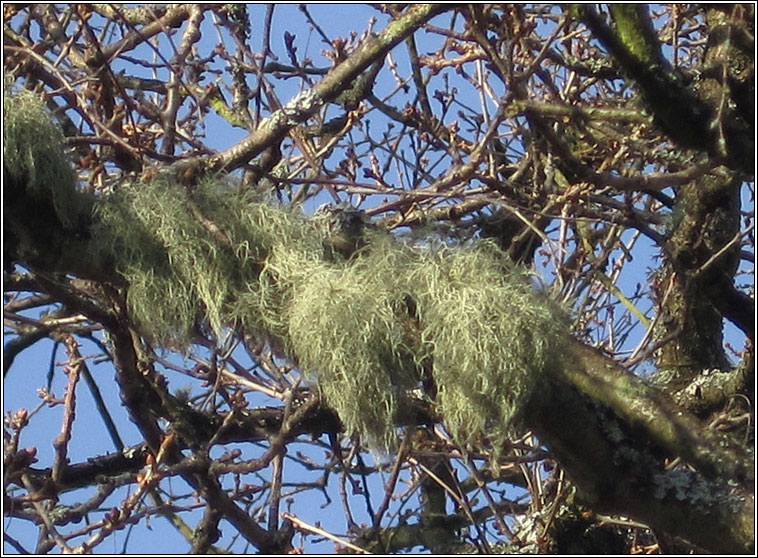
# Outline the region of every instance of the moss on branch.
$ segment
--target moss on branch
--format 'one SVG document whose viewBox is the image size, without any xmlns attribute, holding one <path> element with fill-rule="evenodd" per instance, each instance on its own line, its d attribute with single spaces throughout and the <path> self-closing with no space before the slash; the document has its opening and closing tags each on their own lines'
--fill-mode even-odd
<svg viewBox="0 0 758 558">
<path fill-rule="evenodd" d="M 730 95 L 723 85 L 694 76 L 687 78 L 674 69 L 662 53 L 660 44 L 653 30 L 647 7 L 643 5 L 613 5 L 610 10 L 615 25 L 611 27 L 590 5 L 581 5 L 573 9 L 620 65 L 625 73 L 635 82 L 656 122 L 667 136 L 681 147 L 703 151 L 734 169 L 749 175 L 753 174 L 754 128 L 751 121 L 745 121 L 728 107 L 724 110 L 719 104 Z M 706 63 L 716 67 L 725 64 L 725 60 L 718 60 L 720 48 L 709 48 L 706 52 Z M 737 69 L 735 83 L 743 83 L 745 74 Z M 734 57 L 739 57 L 740 51 L 735 49 Z"/>
</svg>

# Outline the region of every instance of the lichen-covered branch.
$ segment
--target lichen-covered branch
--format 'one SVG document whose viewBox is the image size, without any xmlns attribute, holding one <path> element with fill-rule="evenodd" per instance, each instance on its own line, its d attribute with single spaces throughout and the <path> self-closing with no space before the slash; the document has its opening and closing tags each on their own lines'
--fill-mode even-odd
<svg viewBox="0 0 758 558">
<path fill-rule="evenodd" d="M 35 544 L 21 537 L 14 548 L 91 550 L 128 526 L 142 527 L 152 516 L 166 515 L 180 542 L 193 551 L 309 552 L 315 516 L 288 506 L 314 494 L 348 527 L 329 540 L 375 551 L 405 550 L 593 553 L 752 552 L 754 355 L 753 247 L 754 7 L 746 5 L 581 6 L 560 10 L 544 5 L 352 5 L 367 26 L 330 37 L 312 7 L 200 5 L 145 6 L 4 4 L 4 252 L 7 388 L 25 399 L 5 417 L 4 456 L 8 515 L 39 528 Z M 58 339 L 76 339 L 87 382 L 98 382 L 101 425 L 83 425 L 86 394 L 61 391 Z M 87 456 L 74 456 L 76 437 L 99 426 L 109 435 Z M 300 17 L 313 33 L 294 27 L 278 38 L 275 17 Z M 23 364 L 39 348 L 44 366 Z M 263 19 L 263 33 L 251 33 L 256 15 Z M 58 449 L 53 455 L 34 449 L 47 442 Z M 35 440 L 42 425 L 49 440 Z M 390 467 L 389 483 L 376 481 Z"/>
<path fill-rule="evenodd" d="M 530 424 L 557 456 L 592 506 L 601 511 L 624 509 L 624 513 L 653 527 L 682 537 L 714 552 L 749 553 L 754 544 L 753 533 L 752 457 L 714 432 L 708 432 L 692 418 L 594 350 L 574 343 L 564 365 L 552 378 L 555 383 L 529 412 Z M 683 465 L 665 467 L 659 458 L 663 455 L 677 455 L 683 459 Z M 695 470 L 689 469 L 684 463 L 695 466 Z"/>
</svg>

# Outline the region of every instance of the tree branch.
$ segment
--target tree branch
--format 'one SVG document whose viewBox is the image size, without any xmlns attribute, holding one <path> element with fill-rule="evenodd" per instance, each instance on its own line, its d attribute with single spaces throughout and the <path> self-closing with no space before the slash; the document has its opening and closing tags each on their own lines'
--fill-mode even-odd
<svg viewBox="0 0 758 558">
<path fill-rule="evenodd" d="M 384 57 L 392 48 L 434 16 L 453 7 L 442 4 L 411 5 L 404 13 L 392 20 L 380 34 L 368 40 L 310 89 L 303 91 L 261 123 L 256 131 L 234 146 L 207 160 L 191 159 L 178 164 L 177 174 L 183 173 L 189 168 L 203 167 L 204 171 L 215 172 L 222 170 L 229 172 L 250 161 L 267 147 L 277 143 L 294 127 L 304 122 L 318 111 L 326 103 L 335 99 L 343 92 L 349 89 L 352 81 L 373 64 Z"/>
</svg>

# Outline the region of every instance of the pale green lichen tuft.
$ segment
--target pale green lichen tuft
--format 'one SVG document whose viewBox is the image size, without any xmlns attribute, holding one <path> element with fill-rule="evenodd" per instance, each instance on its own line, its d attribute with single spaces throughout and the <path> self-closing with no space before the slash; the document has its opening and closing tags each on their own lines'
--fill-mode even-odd
<svg viewBox="0 0 758 558">
<path fill-rule="evenodd" d="M 287 335 L 291 350 L 305 373 L 318 382 L 326 399 L 336 408 L 346 425 L 367 435 L 374 446 L 387 448 L 395 441 L 393 417 L 397 404 L 398 390 L 415 388 L 419 381 L 419 375 L 408 345 L 408 324 L 403 315 L 403 296 L 395 276 L 399 271 L 388 243 L 383 243 L 370 253 L 342 265 L 325 265 L 323 261 L 311 262 L 289 271 L 288 275 L 294 280 L 292 296 L 284 311 L 289 318 Z M 277 267 L 277 257 L 275 253 L 273 266 Z"/>
<path fill-rule="evenodd" d="M 407 278 L 416 294 L 424 341 L 431 347 L 433 374 L 439 389 L 439 402 L 448 427 L 460 443 L 471 442 L 485 433 L 494 440 L 506 440 L 508 428 L 534 392 L 543 376 L 543 370 L 555 356 L 558 343 L 566 326 L 560 311 L 546 299 L 534 292 L 524 272 L 509 263 L 505 255 L 491 243 L 483 241 L 469 248 L 447 247 L 419 258 Z"/>
<path fill-rule="evenodd" d="M 26 188 L 33 196 L 50 199 L 61 223 L 66 227 L 71 227 L 76 223 L 81 209 L 79 196 L 74 195 L 76 190 L 76 179 L 69 160 L 65 153 L 63 133 L 53 121 L 45 106 L 35 94 L 27 90 L 15 92 L 6 87 L 3 105 L 3 155 L 4 173 Z"/>
<path fill-rule="evenodd" d="M 371 229 L 353 257 L 342 257 L 329 248 L 329 237 L 319 219 L 308 219 L 290 210 L 275 207 L 217 179 L 205 181 L 189 190 L 167 176 L 127 186 L 103 203 L 99 213 L 103 248 L 115 257 L 119 270 L 129 282 L 128 307 L 145 335 L 178 348 L 188 348 L 198 324 L 205 323 L 214 331 L 240 326 L 267 339 L 293 359 L 309 379 L 317 383 L 328 404 L 338 412 L 348 431 L 359 431 L 376 449 L 390 449 L 396 441 L 396 415 L 401 394 L 420 386 L 422 375 L 430 370 L 439 389 L 434 402 L 455 439 L 463 446 L 488 437 L 496 451 L 507 438 L 507 431 L 539 386 L 545 369 L 556 356 L 566 327 L 561 310 L 534 290 L 524 272 L 508 262 L 507 257 L 489 241 L 450 246 L 440 243 L 405 244 L 388 234 Z"/>
</svg>

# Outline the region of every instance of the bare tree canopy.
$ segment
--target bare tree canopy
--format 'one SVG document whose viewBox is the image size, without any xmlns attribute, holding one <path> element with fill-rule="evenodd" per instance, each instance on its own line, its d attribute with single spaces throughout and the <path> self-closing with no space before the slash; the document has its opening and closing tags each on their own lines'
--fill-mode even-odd
<svg viewBox="0 0 758 558">
<path fill-rule="evenodd" d="M 461 5 L 11 4 L 4 4 L 3 197 L 5 552 L 166 552 L 535 553 L 754 553 L 754 321 L 755 12 L 753 4 Z"/>
</svg>

